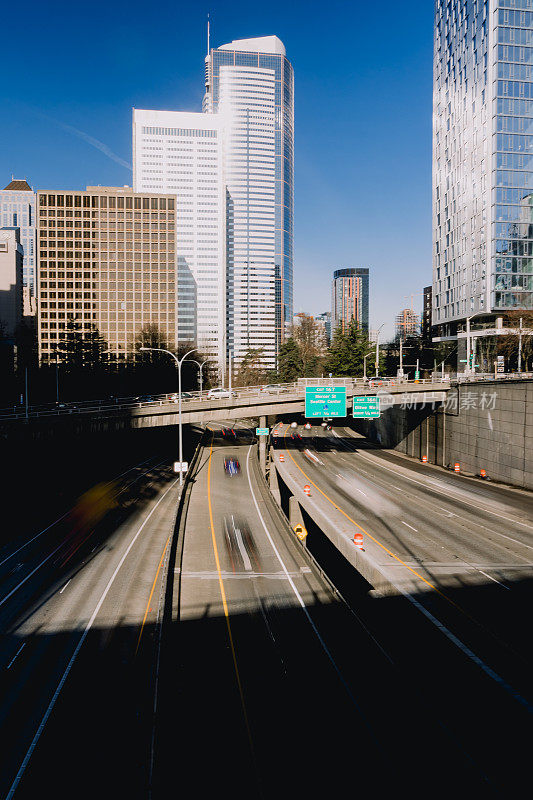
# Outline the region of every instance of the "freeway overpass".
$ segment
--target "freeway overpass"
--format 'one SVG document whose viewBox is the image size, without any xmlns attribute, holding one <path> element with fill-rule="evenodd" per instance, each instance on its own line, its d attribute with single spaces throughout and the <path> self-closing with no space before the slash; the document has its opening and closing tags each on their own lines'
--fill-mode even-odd
<svg viewBox="0 0 533 800">
<path fill-rule="evenodd" d="M 91 401 L 69 404 L 64 407 L 50 406 L 23 408 L 17 407 L 0 410 L 0 430 L 26 423 L 49 426 L 72 421 L 116 422 L 136 428 L 176 425 L 178 421 L 178 405 L 175 395 L 166 394 L 149 399 L 125 398 L 115 398 L 105 401 Z M 279 389 L 269 390 L 262 386 L 235 388 L 231 398 L 208 398 L 208 392 L 194 393 L 182 401 L 182 424 L 204 424 L 218 421 L 286 414 L 302 414 L 305 410 L 305 387 L 298 383 L 280 385 Z M 377 395 L 382 398 L 382 408 L 405 403 L 435 406 L 445 401 L 451 383 L 446 379 L 424 379 L 417 381 L 392 382 L 386 385 L 372 385 L 372 382 L 350 381 L 347 386 L 347 413 L 351 414 L 354 397 Z M 338 385 L 334 379 L 330 385 Z"/>
</svg>

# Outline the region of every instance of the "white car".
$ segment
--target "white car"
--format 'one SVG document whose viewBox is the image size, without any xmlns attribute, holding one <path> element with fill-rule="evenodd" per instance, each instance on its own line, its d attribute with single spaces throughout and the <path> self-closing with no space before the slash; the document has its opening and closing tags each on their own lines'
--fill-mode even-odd
<svg viewBox="0 0 533 800">
<path fill-rule="evenodd" d="M 213 388 L 208 391 L 207 398 L 210 399 L 217 399 L 230 398 L 230 392 L 229 390 L 222 387 L 216 387 L 218 388 Z M 231 391 L 231 396 L 234 397 L 236 396 L 235 392 Z"/>
<path fill-rule="evenodd" d="M 297 422 L 291 422 L 291 428 L 297 428 Z"/>
<path fill-rule="evenodd" d="M 305 425 L 305 429 L 308 430 L 310 430 L 312 426 L 311 425 L 308 421 Z"/>
</svg>

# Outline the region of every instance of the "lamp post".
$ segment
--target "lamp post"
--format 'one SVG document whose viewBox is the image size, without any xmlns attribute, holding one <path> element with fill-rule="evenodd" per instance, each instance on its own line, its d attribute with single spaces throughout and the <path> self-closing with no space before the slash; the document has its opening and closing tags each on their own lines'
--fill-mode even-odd
<svg viewBox="0 0 533 800">
<path fill-rule="evenodd" d="M 364 364 L 364 373 L 363 377 L 366 382 L 366 360 L 369 356 L 373 354 L 374 351 L 370 351 L 370 352 L 366 354 L 363 358 Z"/>
<path fill-rule="evenodd" d="M 378 328 L 376 336 L 376 343 L 375 366 L 375 376 L 378 376 L 379 358 L 379 333 L 382 327 L 384 327 L 385 323 L 381 323 L 383 324 Z"/>
<path fill-rule="evenodd" d="M 521 316 L 519 323 L 519 338 L 518 361 L 518 373 L 521 373 L 522 353 L 522 318 Z"/>
<path fill-rule="evenodd" d="M 487 313 L 484 311 L 479 311 L 466 318 L 466 340 L 467 348 L 466 357 L 465 374 L 470 374 L 471 370 L 470 362 L 471 358 L 470 328 L 470 320 L 476 316 Z"/>
<path fill-rule="evenodd" d="M 180 467 L 179 474 L 180 487 L 183 485 L 182 469 L 183 458 L 182 447 L 182 407 L 181 384 L 181 367 L 183 362 L 192 352 L 196 352 L 196 347 L 188 351 L 180 360 L 175 354 L 168 350 L 163 348 L 145 347 L 141 347 L 140 350 L 147 351 L 149 350 L 154 351 L 164 352 L 173 357 L 176 362 L 178 370 L 178 418 L 179 440 L 179 463 Z"/>
<path fill-rule="evenodd" d="M 199 369 L 199 378 L 200 390 L 200 394 L 202 394 L 203 381 L 202 370 L 203 366 L 207 363 L 208 359 L 207 359 L 203 362 L 200 364 L 197 360 L 193 359 L 187 359 L 197 364 Z"/>
</svg>

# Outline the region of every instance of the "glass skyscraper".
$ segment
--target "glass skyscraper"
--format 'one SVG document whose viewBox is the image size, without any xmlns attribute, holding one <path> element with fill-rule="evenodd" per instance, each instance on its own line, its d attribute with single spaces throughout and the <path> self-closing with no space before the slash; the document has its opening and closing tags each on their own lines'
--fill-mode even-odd
<svg viewBox="0 0 533 800">
<path fill-rule="evenodd" d="M 508 310 L 533 309 L 533 0 L 435 0 L 433 135 L 433 322 L 441 336 L 453 336 L 466 318 L 474 315 L 489 324 Z"/>
<path fill-rule="evenodd" d="M 262 362 L 268 367 L 275 367 L 279 347 L 292 323 L 293 293 L 293 210 L 294 84 L 293 69 L 285 54 L 285 47 L 276 35 L 235 41 L 210 50 L 206 59 L 206 89 L 203 108 L 206 113 L 218 113 L 223 120 L 225 131 L 225 178 L 227 190 L 227 345 L 237 365 L 250 349 L 263 350 Z"/>
<path fill-rule="evenodd" d="M 0 227 L 18 227 L 20 231 L 20 240 L 23 250 L 23 286 L 35 297 L 35 207 L 36 197 L 31 187 L 25 179 L 21 180 L 13 179 L 0 194 Z"/>
<path fill-rule="evenodd" d="M 368 332 L 369 324 L 369 268 L 356 267 L 358 268 L 346 268 L 335 270 L 332 287 L 331 337 L 337 328 L 341 327 L 344 333 L 353 319 L 361 329 Z"/>
</svg>

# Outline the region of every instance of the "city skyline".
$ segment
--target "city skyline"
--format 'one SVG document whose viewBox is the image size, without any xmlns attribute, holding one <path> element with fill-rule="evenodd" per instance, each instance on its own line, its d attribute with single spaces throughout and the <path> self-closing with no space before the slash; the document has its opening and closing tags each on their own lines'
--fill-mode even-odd
<svg viewBox="0 0 533 800">
<path fill-rule="evenodd" d="M 89 72 L 83 67 L 72 80 L 50 63 L 46 70 L 46 92 L 36 92 L 29 76 L 42 49 L 36 21 L 27 34 L 32 56 L 7 93 L 4 89 L 5 135 L 10 146 L 0 157 L 6 185 L 11 175 L 28 179 L 35 189 L 57 186 L 74 190 L 90 185 L 133 185 L 132 174 L 124 165 L 131 162 L 131 107 L 195 110 L 201 107 L 207 12 L 211 13 L 211 43 L 213 47 L 236 38 L 276 34 L 284 43 L 295 69 L 296 136 L 295 199 L 294 311 L 324 312 L 323 298 L 329 291 L 332 270 L 337 263 L 368 263 L 383 280 L 374 282 L 370 300 L 371 327 L 386 322 L 385 333 L 391 336 L 399 299 L 394 292 L 394 272 L 404 273 L 407 292 L 428 284 L 431 267 L 431 211 L 430 204 L 432 11 L 422 3 L 405 19 L 392 3 L 386 4 L 396 31 L 409 38 L 410 48 L 399 47 L 397 36 L 387 33 L 378 47 L 370 47 L 364 35 L 381 26 L 376 14 L 359 3 L 353 8 L 339 3 L 332 8 L 351 26 L 352 36 L 346 47 L 339 47 L 333 30 L 324 30 L 319 14 L 303 14 L 303 3 L 290 10 L 276 2 L 266 11 L 245 9 L 240 3 L 230 10 L 216 3 L 209 8 L 181 9 L 180 23 L 172 35 L 177 48 L 172 58 L 163 50 L 171 35 L 166 31 L 157 52 L 140 23 L 138 6 L 126 23 L 115 8 L 110 13 L 107 35 L 89 25 L 78 46 L 90 35 L 101 46 L 101 55 Z M 58 53 L 71 54 L 73 19 L 63 6 L 64 19 L 51 37 Z M 408 199 L 383 226 L 383 198 L 402 190 Z M 402 116 L 401 130 L 391 139 L 388 132 L 390 118 Z M 121 25 L 121 32 L 114 51 L 107 38 Z M 313 59 L 311 43 L 320 43 L 320 60 Z M 115 76 L 112 87 L 103 80 L 112 66 Z M 23 129 L 32 126 L 31 148 Z M 120 57 L 131 50 L 136 54 L 126 62 Z M 372 97 L 372 115 L 364 109 Z M 63 36 L 66 25 L 71 39 Z M 388 245 L 383 247 L 383 229 Z M 387 147 L 387 161 L 381 156 Z M 395 259 L 389 257 L 394 245 Z"/>
</svg>

